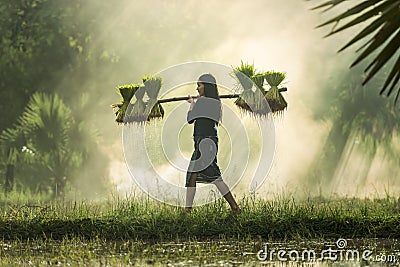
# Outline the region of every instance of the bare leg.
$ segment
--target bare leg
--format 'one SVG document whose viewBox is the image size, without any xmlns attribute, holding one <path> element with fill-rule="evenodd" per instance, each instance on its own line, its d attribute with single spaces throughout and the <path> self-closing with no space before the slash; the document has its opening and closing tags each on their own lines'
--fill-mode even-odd
<svg viewBox="0 0 400 267">
<path fill-rule="evenodd" d="M 229 189 L 229 188 L 224 181 L 220 180 L 214 182 L 218 189 L 227 201 L 229 204 L 232 210 L 232 213 L 235 214 L 240 212 L 240 211 L 239 207 Z"/>
<path fill-rule="evenodd" d="M 192 173 L 190 178 L 188 186 L 186 192 L 186 203 L 184 212 L 186 213 L 190 212 L 191 208 L 192 208 L 195 194 L 196 190 L 196 183 L 197 173 Z"/>
</svg>

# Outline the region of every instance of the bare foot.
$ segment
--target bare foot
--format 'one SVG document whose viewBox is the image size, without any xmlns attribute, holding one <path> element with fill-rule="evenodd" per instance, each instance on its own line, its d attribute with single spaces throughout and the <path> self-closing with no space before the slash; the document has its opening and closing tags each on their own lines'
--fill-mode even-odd
<svg viewBox="0 0 400 267">
<path fill-rule="evenodd" d="M 192 208 L 190 207 L 185 207 L 185 208 L 182 213 L 185 214 L 187 214 L 191 212 Z"/>
<path fill-rule="evenodd" d="M 241 209 L 237 206 L 235 207 L 233 207 L 231 213 L 232 215 L 236 215 L 241 213 Z"/>
</svg>

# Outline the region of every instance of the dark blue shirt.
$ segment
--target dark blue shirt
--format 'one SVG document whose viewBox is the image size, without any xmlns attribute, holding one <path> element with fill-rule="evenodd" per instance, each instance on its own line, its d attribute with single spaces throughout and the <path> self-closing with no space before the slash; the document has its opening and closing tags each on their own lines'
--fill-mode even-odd
<svg viewBox="0 0 400 267">
<path fill-rule="evenodd" d="M 220 118 L 221 114 L 221 105 L 220 101 L 212 98 L 205 97 L 201 97 L 197 99 L 197 100 L 192 110 L 188 110 L 187 119 L 188 123 L 191 124 L 194 122 L 194 131 L 193 136 L 217 136 L 217 124 Z"/>
</svg>

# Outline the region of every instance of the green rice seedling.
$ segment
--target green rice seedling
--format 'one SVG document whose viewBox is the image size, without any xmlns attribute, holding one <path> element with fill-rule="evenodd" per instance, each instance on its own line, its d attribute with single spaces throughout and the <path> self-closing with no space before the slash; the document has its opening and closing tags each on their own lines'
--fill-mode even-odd
<svg viewBox="0 0 400 267">
<path fill-rule="evenodd" d="M 238 85 L 242 87 L 244 91 L 248 91 L 252 90 L 253 84 L 250 78 L 255 74 L 255 69 L 253 64 L 243 63 L 243 61 L 241 61 L 241 65 L 237 67 L 233 67 L 233 71 L 234 76 L 233 77 L 237 79 L 238 83 Z"/>
<path fill-rule="evenodd" d="M 281 114 L 287 107 L 287 102 L 279 91 L 278 87 L 285 78 L 286 77 L 285 73 L 281 72 L 270 71 L 265 73 L 265 79 L 270 86 L 271 86 L 267 93 L 266 92 L 265 97 L 269 104 L 272 113 Z"/>
<path fill-rule="evenodd" d="M 160 103 L 158 101 L 158 95 L 160 91 L 162 84 L 162 78 L 160 77 L 146 76 L 142 79 L 143 81 L 145 90 L 149 98 L 149 100 L 147 104 L 146 112 L 144 113 L 148 114 L 148 116 L 147 120 L 150 121 L 151 119 L 158 118 L 163 118 L 164 114 L 164 110 Z"/>
<path fill-rule="evenodd" d="M 235 70 L 243 74 L 247 77 L 251 77 L 255 75 L 256 74 L 256 70 L 255 69 L 254 64 L 245 63 L 242 61 L 241 60 L 241 65 L 237 67 L 234 67 L 234 71 Z"/>
<path fill-rule="evenodd" d="M 263 73 L 259 73 L 254 75 L 251 77 L 251 79 L 262 92 L 265 93 L 265 91 L 263 87 L 264 85 L 265 74 Z"/>
<path fill-rule="evenodd" d="M 126 112 L 126 111 L 133 96 L 140 86 L 139 84 L 130 84 L 128 85 L 124 85 L 117 87 L 117 91 L 120 95 L 122 97 L 121 102 L 122 103 L 114 104 L 113 103 L 112 108 L 115 110 L 116 120 L 117 123 L 127 123 L 124 120 Z"/>
</svg>

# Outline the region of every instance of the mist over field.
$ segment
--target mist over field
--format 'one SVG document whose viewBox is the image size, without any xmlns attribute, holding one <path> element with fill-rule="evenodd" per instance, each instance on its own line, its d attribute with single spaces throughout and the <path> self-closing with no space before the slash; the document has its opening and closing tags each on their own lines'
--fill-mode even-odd
<svg viewBox="0 0 400 267">
<path fill-rule="evenodd" d="M 120 97 L 116 92 L 116 86 L 140 82 L 143 76 L 159 72 L 171 66 L 191 61 L 208 61 L 230 66 L 239 66 L 241 61 L 254 64 L 257 70 L 264 71 L 273 70 L 286 72 L 286 79 L 283 85 L 289 89 L 283 94 L 289 105 L 283 116 L 275 118 L 276 150 L 271 170 L 263 186 L 257 192 L 258 196 L 268 198 L 281 194 L 292 194 L 296 196 L 322 195 L 357 196 L 381 196 L 387 194 L 397 194 L 400 190 L 399 167 L 395 162 L 400 154 L 398 134 L 386 144 L 376 136 L 372 143 L 363 144 L 367 138 L 361 125 L 351 124 L 354 119 L 349 111 L 342 116 L 334 116 L 344 101 L 341 97 L 346 90 L 361 91 L 362 68 L 348 70 L 355 54 L 355 48 L 336 53 L 357 30 L 353 29 L 328 38 L 323 38 L 330 30 L 330 26 L 318 29 L 314 28 L 336 13 L 329 11 L 323 14 L 309 9 L 316 4 L 311 1 L 290 0 L 222 1 L 143 1 L 120 0 L 116 1 L 77 1 L 62 3 L 66 9 L 79 4 L 78 12 L 61 18 L 59 28 L 71 27 L 75 32 L 68 42 L 78 50 L 83 49 L 81 61 L 73 61 L 56 70 L 57 74 L 50 86 L 38 86 L 38 90 L 46 91 L 56 90 L 66 102 L 72 106 L 72 113 L 78 113 L 72 104 L 80 101 L 84 92 L 89 95 L 89 104 L 80 115 L 88 124 L 84 127 L 96 129 L 99 153 L 93 153 L 89 164 L 85 165 L 72 183 L 87 196 L 102 198 L 114 190 L 123 195 L 140 191 L 134 184 L 124 160 L 121 133 L 123 128 L 115 123 L 115 117 L 110 105 L 118 102 Z M 179 183 L 183 182 L 184 173 L 178 172 L 164 160 L 161 151 L 151 151 L 158 172 L 164 174 Z M 227 166 L 231 148 L 225 139 L 230 135 L 220 128 L 221 144 L 219 160 L 223 166 Z M 256 165 L 250 160 L 246 176 L 233 190 L 234 194 L 248 194 L 249 175 Z M 190 157 L 192 126 L 184 128 L 179 140 Z M 369 84 L 366 88 L 367 94 L 380 99 L 378 84 Z M 183 96 L 196 93 L 194 84 L 181 90 Z M 256 126 L 250 117 L 244 116 L 237 112 L 251 128 Z M 362 108 L 365 101 L 359 96 L 360 101 L 353 101 L 351 105 Z M 165 104 L 166 114 L 174 108 L 176 104 Z M 158 127 L 148 126 L 147 133 L 158 132 Z M 89 32 L 80 48 L 79 41 L 84 32 Z M 250 138 L 251 146 L 258 146 L 256 138 Z M 344 131 L 349 132 L 339 138 L 337 134 Z M 151 138 L 160 137 L 155 133 L 146 137 Z M 230 103 L 234 111 L 233 100 L 222 100 Z M 256 159 L 258 155 L 251 155 L 250 159 Z M 375 132 L 374 127 L 366 132 Z M 98 183 L 104 186 L 93 187 Z M 392 102 L 384 97 L 383 101 Z M 343 11 L 349 6 L 343 5 Z M 80 70 L 78 66 L 87 66 Z"/>
<path fill-rule="evenodd" d="M 398 192 L 399 185 L 391 169 L 398 169 L 382 155 L 383 150 L 376 154 L 372 163 L 363 162 L 363 152 L 353 150 L 354 161 L 342 159 L 334 176 L 330 178 L 334 182 L 327 184 L 323 179 L 316 183 L 307 181 L 310 174 L 310 169 L 320 155 L 332 125 L 331 118 L 320 119 L 321 109 L 327 111 L 335 95 L 328 93 L 346 82 L 349 66 L 355 51 L 351 48 L 337 55 L 337 51 L 355 30 L 351 30 L 340 35 L 322 39 L 330 28 L 316 29 L 314 28 L 333 13 L 328 12 L 324 14 L 309 10 L 313 5 L 309 1 L 292 1 L 254 1 L 250 3 L 223 1 L 198 4 L 194 1 L 161 3 L 155 2 L 121 2 L 115 6 L 113 16 L 104 19 L 104 42 L 115 48 L 115 53 L 119 55 L 118 67 L 109 75 L 119 75 L 114 80 L 120 83 L 138 81 L 142 75 L 153 73 L 183 62 L 198 61 L 210 61 L 233 66 L 239 65 L 241 60 L 252 63 L 260 70 L 279 70 L 287 73 L 286 84 L 288 92 L 284 94 L 289 104 L 288 108 L 283 117 L 275 121 L 276 131 L 276 154 L 270 174 L 259 192 L 259 196 L 271 196 L 284 192 L 289 192 L 304 195 L 332 194 L 353 196 L 378 195 Z M 119 158 L 111 163 L 111 176 L 120 190 L 131 184 L 130 176 Z M 244 179 L 243 184 L 236 187 L 235 192 L 247 193 L 249 179 Z M 120 151 L 118 132 L 114 134 L 116 142 L 113 152 L 118 158 Z M 160 167 L 165 174 L 172 172 L 170 164 Z M 360 174 L 361 168 L 371 167 L 367 174 Z M 221 148 L 219 157 L 224 159 L 224 154 L 230 154 Z M 361 67 L 354 72 L 361 73 Z M 355 142 L 352 138 L 348 143 Z"/>
</svg>

